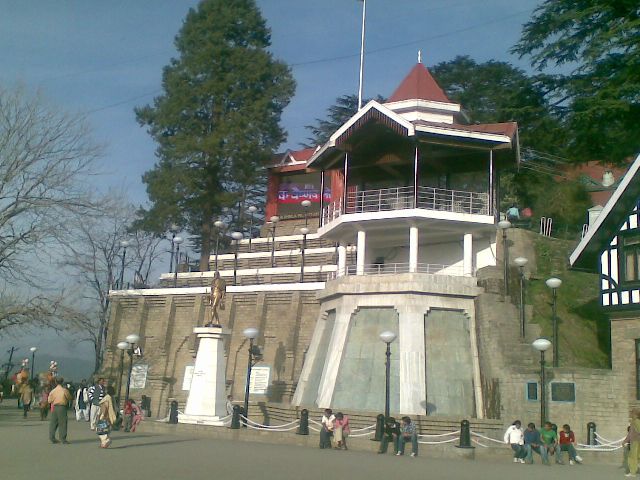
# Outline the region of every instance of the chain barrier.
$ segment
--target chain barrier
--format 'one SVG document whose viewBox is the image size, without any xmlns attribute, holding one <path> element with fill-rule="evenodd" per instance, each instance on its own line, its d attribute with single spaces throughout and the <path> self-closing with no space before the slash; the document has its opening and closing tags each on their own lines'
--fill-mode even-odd
<svg viewBox="0 0 640 480">
<path fill-rule="evenodd" d="M 278 425 L 266 425 L 260 424 L 242 415 L 239 417 L 246 422 L 247 427 L 258 430 L 262 430 L 278 432 L 285 432 L 293 430 L 297 428 L 298 419 L 295 420 L 286 424 Z M 283 428 L 288 427 L 290 428 Z"/>
<path fill-rule="evenodd" d="M 443 437 L 453 435 L 458 435 L 460 434 L 460 430 L 450 432 L 441 434 L 419 434 L 418 437 Z"/>
<path fill-rule="evenodd" d="M 481 447 L 488 448 L 490 447 L 488 445 L 483 444 L 474 438 L 472 438 L 472 442 L 476 444 Z"/>
<path fill-rule="evenodd" d="M 472 431 L 471 434 L 473 436 L 477 437 L 496 443 L 503 445 L 506 445 L 503 440 L 498 440 L 481 434 L 477 432 Z"/>
<path fill-rule="evenodd" d="M 418 443 L 423 444 L 429 445 L 433 445 L 450 443 L 460 440 L 457 438 L 451 438 L 451 439 L 439 441 L 424 441 L 418 440 Z"/>
<path fill-rule="evenodd" d="M 369 436 L 375 433 L 376 432 L 371 431 L 363 433 L 355 434 L 351 433 L 347 435 L 350 437 L 360 437 Z"/>
<path fill-rule="evenodd" d="M 600 433 L 595 432 L 595 434 L 596 438 L 602 442 L 601 444 L 607 444 L 611 445 L 616 444 L 621 444 L 627 436 L 621 438 L 617 440 L 609 440 L 599 434 Z"/>
</svg>

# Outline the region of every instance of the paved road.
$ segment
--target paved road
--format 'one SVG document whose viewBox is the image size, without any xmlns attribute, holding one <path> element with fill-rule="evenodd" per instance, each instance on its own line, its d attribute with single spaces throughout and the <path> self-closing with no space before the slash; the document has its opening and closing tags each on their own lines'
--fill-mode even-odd
<svg viewBox="0 0 640 480">
<path fill-rule="evenodd" d="M 48 422 L 39 422 L 36 414 L 24 421 L 12 398 L 0 406 L 0 478 L 15 480 L 38 478 L 53 480 L 83 478 L 112 480 L 127 477 L 139 480 L 188 479 L 276 479 L 280 480 L 351 479 L 391 479 L 404 478 L 438 480 L 474 480 L 516 478 L 520 480 L 539 480 L 550 475 L 567 480 L 586 480 L 623 478 L 623 471 L 615 467 L 599 466 L 552 466 L 493 463 L 478 461 L 451 461 L 434 459 L 384 456 L 366 452 L 346 452 L 272 444 L 263 444 L 160 434 L 115 432 L 111 449 L 100 449 L 97 437 L 84 422 L 76 423 L 74 419 L 69 422 L 69 435 L 70 445 L 50 444 L 47 437 Z"/>
</svg>

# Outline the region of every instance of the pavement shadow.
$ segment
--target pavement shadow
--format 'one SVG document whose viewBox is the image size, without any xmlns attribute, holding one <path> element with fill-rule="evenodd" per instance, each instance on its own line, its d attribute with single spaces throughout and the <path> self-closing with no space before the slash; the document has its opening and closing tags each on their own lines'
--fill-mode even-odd
<svg viewBox="0 0 640 480">
<path fill-rule="evenodd" d="M 131 448 L 148 447 L 161 445 L 181 443 L 195 441 L 199 439 L 181 439 L 179 440 L 169 440 L 163 441 L 142 443 L 123 445 L 109 447 L 110 450 L 117 449 L 124 449 Z"/>
<path fill-rule="evenodd" d="M 144 438 L 157 437 L 160 435 L 146 434 L 139 434 L 141 435 L 123 436 L 118 435 L 114 436 L 112 434 L 111 438 L 114 439 L 120 440 L 134 438 Z M 96 434 L 94 437 L 78 439 L 79 440 L 71 440 L 73 444 L 90 443 L 99 441 L 98 437 Z"/>
</svg>

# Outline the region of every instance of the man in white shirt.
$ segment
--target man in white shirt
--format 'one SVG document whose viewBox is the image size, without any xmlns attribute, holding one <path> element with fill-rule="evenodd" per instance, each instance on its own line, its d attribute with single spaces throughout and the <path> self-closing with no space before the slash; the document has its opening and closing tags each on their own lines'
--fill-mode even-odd
<svg viewBox="0 0 640 480">
<path fill-rule="evenodd" d="M 82 380 L 80 385 L 75 394 L 75 401 L 76 421 L 80 421 L 82 419 L 88 421 L 90 420 L 89 413 L 89 405 L 88 389 L 85 380 Z"/>
<path fill-rule="evenodd" d="M 323 449 L 327 448 L 331 449 L 331 437 L 333 434 L 335 417 L 333 414 L 331 409 L 327 408 L 324 413 L 321 420 L 320 441 L 320 448 Z"/>
<path fill-rule="evenodd" d="M 504 437 L 505 444 L 509 444 L 514 452 L 513 461 L 515 463 L 520 463 L 524 464 L 525 462 L 526 451 L 524 447 L 524 433 L 522 429 L 520 420 L 516 420 L 506 431 Z"/>
</svg>

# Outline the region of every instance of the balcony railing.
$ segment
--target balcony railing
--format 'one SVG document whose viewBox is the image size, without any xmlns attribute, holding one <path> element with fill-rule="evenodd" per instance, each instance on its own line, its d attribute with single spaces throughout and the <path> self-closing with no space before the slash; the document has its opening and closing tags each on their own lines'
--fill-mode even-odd
<svg viewBox="0 0 640 480">
<path fill-rule="evenodd" d="M 390 275 L 406 273 L 410 273 L 410 263 L 387 263 L 383 264 L 366 264 L 363 268 L 362 275 Z M 415 273 L 439 275 L 464 276 L 463 267 L 459 265 L 433 264 L 418 263 L 416 269 Z M 340 276 L 350 276 L 358 274 L 356 265 L 350 265 L 346 267 L 346 271 L 341 271 L 331 272 L 327 277 L 328 280 L 334 279 Z"/>
<path fill-rule="evenodd" d="M 345 209 L 341 198 L 331 203 L 323 209 L 323 225 L 337 218 L 343 214 L 390 211 L 415 208 L 460 213 L 487 215 L 491 214 L 489 193 L 452 190 L 421 186 L 415 195 L 414 187 L 404 187 L 348 192 Z"/>
</svg>

